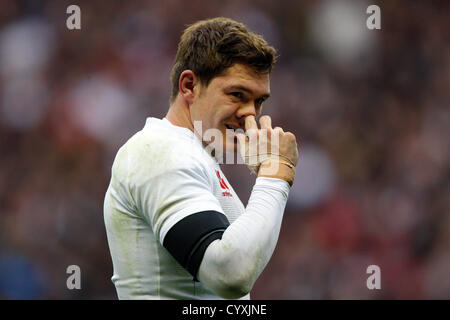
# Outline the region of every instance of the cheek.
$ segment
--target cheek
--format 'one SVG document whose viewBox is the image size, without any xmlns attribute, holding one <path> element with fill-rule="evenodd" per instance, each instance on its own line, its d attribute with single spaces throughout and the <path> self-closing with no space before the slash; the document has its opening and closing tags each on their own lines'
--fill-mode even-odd
<svg viewBox="0 0 450 320">
<path fill-rule="evenodd" d="M 207 122 L 211 117 L 211 107 L 207 101 L 203 101 L 199 100 L 195 105 L 196 106 L 191 107 L 191 117 L 196 120 L 199 121 Z"/>
<path fill-rule="evenodd" d="M 238 104 L 227 101 L 227 102 L 222 105 L 221 110 L 221 117 L 223 120 L 231 118 L 233 118 L 239 107 Z"/>
</svg>

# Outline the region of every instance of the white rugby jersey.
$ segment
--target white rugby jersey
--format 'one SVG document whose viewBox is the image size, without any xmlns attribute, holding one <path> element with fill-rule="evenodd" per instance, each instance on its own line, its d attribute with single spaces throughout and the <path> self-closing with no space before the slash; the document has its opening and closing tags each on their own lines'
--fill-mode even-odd
<svg viewBox="0 0 450 320">
<path fill-rule="evenodd" d="M 192 275 L 178 263 L 162 244 L 167 233 L 180 220 L 195 213 L 206 211 L 215 211 L 225 214 L 230 224 L 246 209 L 221 170 L 216 160 L 205 151 L 200 140 L 188 129 L 172 125 L 167 119 L 148 118 L 144 128 L 133 136 L 120 148 L 113 163 L 111 181 L 104 200 L 104 217 L 108 241 L 114 269 L 112 279 L 117 291 L 119 299 L 221 299 L 199 282 L 194 282 Z M 241 299 L 250 299 L 249 294 Z"/>
</svg>

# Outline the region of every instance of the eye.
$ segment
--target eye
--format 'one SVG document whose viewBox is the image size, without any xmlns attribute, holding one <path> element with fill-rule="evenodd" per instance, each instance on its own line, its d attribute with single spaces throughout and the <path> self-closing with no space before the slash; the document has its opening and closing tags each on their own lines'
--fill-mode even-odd
<svg viewBox="0 0 450 320">
<path fill-rule="evenodd" d="M 260 98 L 255 101 L 257 105 L 260 105 L 258 106 L 262 105 L 263 101 L 264 103 L 264 99 L 262 98 Z"/>
<path fill-rule="evenodd" d="M 243 99 L 244 97 L 243 93 L 241 92 L 231 92 L 230 94 L 235 97 L 239 99 Z"/>
</svg>

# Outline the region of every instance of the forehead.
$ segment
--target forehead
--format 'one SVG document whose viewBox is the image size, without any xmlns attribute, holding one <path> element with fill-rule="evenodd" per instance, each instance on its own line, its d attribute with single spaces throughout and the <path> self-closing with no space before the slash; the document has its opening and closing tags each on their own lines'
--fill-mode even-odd
<svg viewBox="0 0 450 320">
<path fill-rule="evenodd" d="M 219 76 L 214 78 L 211 83 L 214 87 L 218 87 L 222 89 L 233 86 L 241 86 L 245 87 L 249 89 L 258 95 L 269 94 L 270 92 L 270 77 L 268 73 L 264 74 L 258 73 L 249 67 L 242 64 L 236 64 L 231 67 L 225 70 L 223 74 Z"/>
</svg>

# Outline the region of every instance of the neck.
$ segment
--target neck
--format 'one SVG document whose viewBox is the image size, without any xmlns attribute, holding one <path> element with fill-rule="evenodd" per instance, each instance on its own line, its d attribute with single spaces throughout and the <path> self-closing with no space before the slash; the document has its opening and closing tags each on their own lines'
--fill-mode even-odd
<svg viewBox="0 0 450 320">
<path fill-rule="evenodd" d="M 192 131 L 194 131 L 193 125 L 191 121 L 190 116 L 189 106 L 187 102 L 178 95 L 175 101 L 171 105 L 166 115 L 166 119 L 172 123 L 173 125 L 187 128 Z"/>
</svg>

